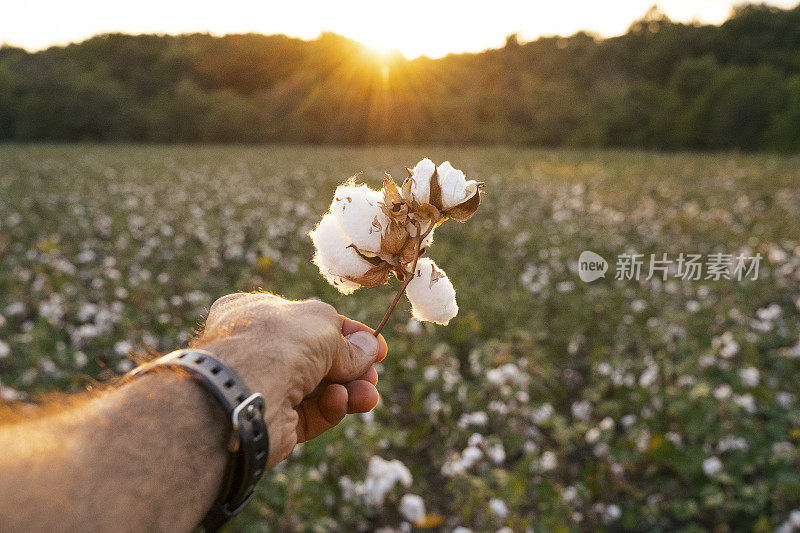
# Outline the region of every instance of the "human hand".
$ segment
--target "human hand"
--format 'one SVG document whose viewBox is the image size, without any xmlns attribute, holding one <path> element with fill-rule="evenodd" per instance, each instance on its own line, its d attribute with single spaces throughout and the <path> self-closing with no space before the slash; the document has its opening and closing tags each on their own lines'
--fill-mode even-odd
<svg viewBox="0 0 800 533">
<path fill-rule="evenodd" d="M 374 408 L 378 401 L 377 383 L 378 375 L 372 364 L 381 361 L 387 355 L 387 345 L 382 336 L 374 337 L 370 328 L 340 315 L 329 304 L 316 300 L 290 301 L 268 293 L 236 293 L 219 298 L 211 307 L 203 333 L 192 346 L 207 350 L 232 367 L 253 392 L 263 393 L 266 404 L 265 418 L 270 438 L 270 453 L 267 467 L 272 467 L 288 455 L 296 443 L 309 440 L 338 424 L 347 413 L 366 412 Z"/>
</svg>

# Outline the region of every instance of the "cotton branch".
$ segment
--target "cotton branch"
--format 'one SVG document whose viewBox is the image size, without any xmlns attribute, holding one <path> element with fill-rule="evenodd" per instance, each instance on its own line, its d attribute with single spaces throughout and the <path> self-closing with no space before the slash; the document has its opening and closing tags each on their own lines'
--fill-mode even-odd
<svg viewBox="0 0 800 533">
<path fill-rule="evenodd" d="M 374 332 L 374 336 L 378 336 L 387 322 L 402 295 L 413 278 L 414 277 L 417 263 L 421 254 L 421 242 L 429 235 L 436 223 L 431 222 L 423 235 L 421 235 L 417 242 L 416 254 L 410 272 L 406 272 L 407 275 L 401 287 L 398 291 L 378 326 L 376 328 Z M 421 229 L 418 222 L 414 222 L 418 235 Z"/>
</svg>

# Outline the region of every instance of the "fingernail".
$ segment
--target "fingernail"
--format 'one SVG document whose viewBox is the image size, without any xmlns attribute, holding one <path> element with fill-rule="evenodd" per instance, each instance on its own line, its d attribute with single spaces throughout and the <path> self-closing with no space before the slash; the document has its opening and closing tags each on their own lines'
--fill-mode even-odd
<svg viewBox="0 0 800 533">
<path fill-rule="evenodd" d="M 378 339 L 366 331 L 359 331 L 346 336 L 347 340 L 358 347 L 363 350 L 366 355 L 377 356 L 378 344 Z"/>
</svg>

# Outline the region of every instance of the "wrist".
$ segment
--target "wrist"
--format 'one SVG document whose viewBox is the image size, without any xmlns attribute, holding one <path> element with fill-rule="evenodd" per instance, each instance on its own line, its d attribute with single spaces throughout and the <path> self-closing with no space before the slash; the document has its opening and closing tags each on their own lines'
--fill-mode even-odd
<svg viewBox="0 0 800 533">
<path fill-rule="evenodd" d="M 265 400 L 264 419 L 270 439 L 270 448 L 267 468 L 271 468 L 286 457 L 296 442 L 296 433 L 297 415 L 293 407 L 302 401 L 301 387 L 291 381 L 298 378 L 283 369 L 283 365 L 273 354 L 280 353 L 280 347 L 262 342 L 258 343 L 258 353 L 254 354 L 250 347 L 256 343 L 233 337 L 224 337 L 198 343 L 192 347 L 209 352 L 229 366 L 244 382 L 253 393 L 261 393 Z"/>
<path fill-rule="evenodd" d="M 274 351 L 261 343 L 259 351 L 264 353 L 254 354 L 251 347 L 252 343 L 243 341 L 234 337 L 209 340 L 199 343 L 193 347 L 210 353 L 231 368 L 241 379 L 253 393 L 261 393 L 267 401 L 267 406 L 275 405 L 285 398 L 288 390 L 286 380 L 276 379 L 275 367 L 277 363 L 269 353 Z"/>
<path fill-rule="evenodd" d="M 137 368 L 132 374 L 140 376 L 153 371 L 168 369 L 191 376 L 192 380 L 202 385 L 211 395 L 224 412 L 228 426 L 232 431 L 228 447 L 228 466 L 217 497 L 201 523 L 206 529 L 216 530 L 238 513 L 252 498 L 255 485 L 263 473 L 267 464 L 269 449 L 269 435 L 263 416 L 265 404 L 261 393 L 253 393 L 237 373 L 224 362 L 206 350 L 194 348 L 174 351 L 149 364 Z"/>
<path fill-rule="evenodd" d="M 195 526 L 215 499 L 224 475 L 228 455 L 229 427 L 224 411 L 209 392 L 199 383 L 185 375 L 168 370 L 149 373 L 137 377 L 102 399 L 99 403 L 98 420 L 119 420 L 108 431 L 108 436 L 103 438 L 92 432 L 87 433 L 92 443 L 87 445 L 87 451 L 94 462 L 108 453 L 107 446 L 115 439 L 136 443 L 140 448 L 138 460 L 128 461 L 144 471 L 142 477 L 153 490 L 152 498 L 147 505 L 149 514 L 156 508 L 160 516 L 152 517 L 146 514 L 138 518 L 143 524 L 150 519 L 161 525 L 171 524 L 163 529 L 188 530 Z M 175 506 L 164 506 L 162 501 L 175 501 Z"/>
</svg>

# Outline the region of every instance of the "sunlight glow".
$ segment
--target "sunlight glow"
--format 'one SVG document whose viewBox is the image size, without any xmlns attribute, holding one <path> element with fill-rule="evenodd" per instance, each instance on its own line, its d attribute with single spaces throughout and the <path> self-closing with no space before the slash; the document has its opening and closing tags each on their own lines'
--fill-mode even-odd
<svg viewBox="0 0 800 533">
<path fill-rule="evenodd" d="M 393 36 L 386 32 L 376 32 L 365 32 L 359 36 L 352 35 L 351 38 L 358 41 L 372 49 L 381 59 L 387 59 L 394 51 L 398 51 L 397 44 L 394 40 Z"/>
<path fill-rule="evenodd" d="M 405 57 L 410 59 L 425 55 L 432 57 L 439 57 L 445 55 L 453 49 L 454 45 L 458 46 L 460 40 L 463 41 L 463 37 L 457 37 L 449 32 L 439 32 L 431 31 L 429 35 L 415 35 L 413 31 L 413 21 L 403 19 L 409 19 L 408 15 L 385 13 L 381 18 L 394 21 L 384 26 L 379 26 L 367 24 L 355 25 L 340 33 L 369 47 L 387 60 L 395 53 L 399 52 Z M 396 20 L 398 15 L 401 20 Z M 462 42 L 461 46 L 467 43 Z"/>
<path fill-rule="evenodd" d="M 0 41 L 34 50 L 53 45 L 79 41 L 100 33 L 115 32 L 138 33 L 167 33 L 208 32 L 214 34 L 257 32 L 268 34 L 279 33 L 310 40 L 328 30 L 361 42 L 387 55 L 395 48 L 409 59 L 424 55 L 438 58 L 449 53 L 474 52 L 504 45 L 506 35 L 518 33 L 521 40 L 531 40 L 544 35 L 568 35 L 584 30 L 603 36 L 622 34 L 655 3 L 668 16 L 676 21 L 718 23 L 724 20 L 741 0 L 618 0 L 609 3 L 592 0 L 562 0 L 558 2 L 495 0 L 489 3 L 448 0 L 406 0 L 402 2 L 297 0 L 288 3 L 271 0 L 230 0 L 224 4 L 207 0 L 140 0 L 136 2 L 108 2 L 104 0 L 25 0 L 4 6 L 0 22 Z M 768 4 L 784 7 L 793 7 L 799 0 L 768 0 Z"/>
</svg>

